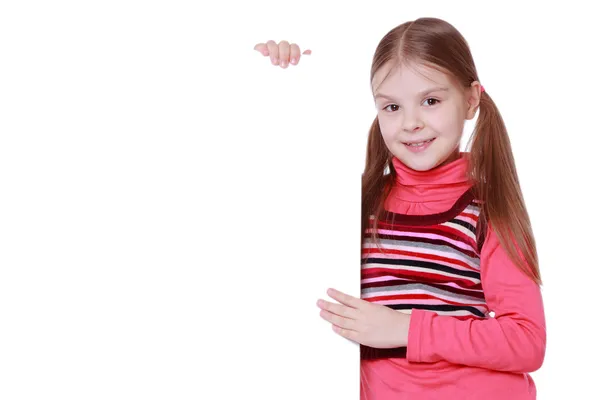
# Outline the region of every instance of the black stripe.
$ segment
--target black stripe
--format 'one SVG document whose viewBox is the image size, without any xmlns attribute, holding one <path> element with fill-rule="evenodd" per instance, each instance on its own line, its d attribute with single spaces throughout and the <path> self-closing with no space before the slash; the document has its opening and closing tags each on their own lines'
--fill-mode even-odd
<svg viewBox="0 0 600 400">
<path fill-rule="evenodd" d="M 448 222 L 453 223 L 454 223 L 462 226 L 466 228 L 474 234 L 476 233 L 476 228 L 471 223 L 457 219 L 452 219 L 452 220 Z"/>
<path fill-rule="evenodd" d="M 417 260 L 394 259 L 380 258 L 372 258 L 370 257 L 365 259 L 361 264 L 365 264 L 369 263 L 378 264 L 394 265 L 405 266 L 412 266 L 425 268 L 440 271 L 446 272 L 461 276 L 469 277 L 477 279 L 481 279 L 480 273 L 473 271 L 466 271 L 458 270 L 454 268 L 438 264 L 433 262 L 429 262 Z"/>
<path fill-rule="evenodd" d="M 474 307 L 470 306 L 439 305 L 410 304 L 388 304 L 384 305 L 395 310 L 401 310 L 420 309 L 434 311 L 456 311 L 463 310 L 468 311 L 475 315 L 479 317 L 485 318 L 485 314 L 480 311 Z"/>
<path fill-rule="evenodd" d="M 360 358 L 368 360 L 371 359 L 394 358 L 406 358 L 407 347 L 403 347 L 387 349 L 383 349 L 375 348 L 363 345 L 360 345 Z"/>
</svg>

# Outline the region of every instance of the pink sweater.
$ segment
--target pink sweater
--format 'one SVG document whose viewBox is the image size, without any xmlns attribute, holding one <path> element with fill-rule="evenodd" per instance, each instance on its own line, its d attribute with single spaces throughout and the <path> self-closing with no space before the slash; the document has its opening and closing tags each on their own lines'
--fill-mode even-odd
<svg viewBox="0 0 600 400">
<path fill-rule="evenodd" d="M 485 300 L 493 316 L 481 319 L 473 318 L 468 319 L 439 314 L 426 310 L 412 309 L 406 358 L 389 358 L 361 361 L 361 400 L 442 399 L 528 400 L 536 398 L 536 387 L 529 373 L 541 367 L 545 355 L 546 341 L 545 316 L 540 288 L 515 266 L 501 246 L 495 232 L 489 229 L 480 254 L 480 274 Z M 395 213 L 414 215 L 428 215 L 447 211 L 470 187 L 466 177 L 467 159 L 464 152 L 461 159 L 430 171 L 422 172 L 411 170 L 395 158 L 394 165 L 398 178 L 395 187 L 385 203 L 385 208 Z"/>
</svg>

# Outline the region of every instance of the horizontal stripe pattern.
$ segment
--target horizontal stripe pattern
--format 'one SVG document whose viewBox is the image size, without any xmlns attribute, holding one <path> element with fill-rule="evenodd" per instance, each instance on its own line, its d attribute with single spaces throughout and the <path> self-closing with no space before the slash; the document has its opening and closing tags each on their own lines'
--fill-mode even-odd
<svg viewBox="0 0 600 400">
<path fill-rule="evenodd" d="M 361 297 L 368 301 L 389 307 L 400 312 L 409 313 L 414 309 L 428 310 L 441 315 L 451 315 L 460 318 L 486 318 L 489 312 L 481 284 L 479 251 L 477 243 L 476 230 L 481 208 L 474 199 L 453 214 L 447 214 L 447 221 L 439 221 L 439 213 L 435 223 L 425 224 L 427 216 L 422 216 L 418 224 L 412 223 L 405 216 L 389 212 L 385 219 L 378 221 L 376 234 L 380 242 L 380 248 L 371 239 L 374 227 L 374 216 L 370 217 L 369 224 L 364 233 L 365 237 L 361 260 Z"/>
</svg>

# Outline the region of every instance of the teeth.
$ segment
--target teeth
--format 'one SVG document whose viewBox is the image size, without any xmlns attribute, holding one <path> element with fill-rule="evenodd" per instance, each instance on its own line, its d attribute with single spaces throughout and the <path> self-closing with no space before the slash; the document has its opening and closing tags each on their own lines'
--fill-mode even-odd
<svg viewBox="0 0 600 400">
<path fill-rule="evenodd" d="M 431 139 L 423 142 L 411 144 L 407 144 L 408 146 L 417 147 L 422 146 L 423 144 L 431 142 L 434 139 Z"/>
</svg>

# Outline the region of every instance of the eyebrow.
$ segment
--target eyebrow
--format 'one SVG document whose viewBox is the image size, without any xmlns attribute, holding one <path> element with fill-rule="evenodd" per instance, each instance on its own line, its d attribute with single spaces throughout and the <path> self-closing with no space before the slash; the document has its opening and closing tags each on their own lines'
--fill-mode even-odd
<svg viewBox="0 0 600 400">
<path fill-rule="evenodd" d="M 416 94 L 420 97 L 433 92 L 442 91 L 448 91 L 449 89 L 445 87 L 434 87 L 436 88 L 432 88 L 424 90 Z M 388 95 L 382 93 L 378 93 L 375 95 L 375 99 L 380 98 L 385 98 L 389 100 L 394 100 L 394 96 Z"/>
</svg>

